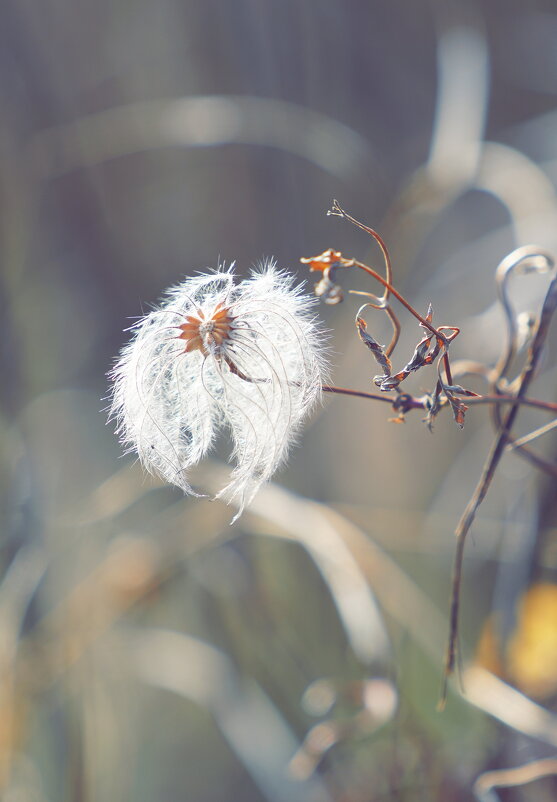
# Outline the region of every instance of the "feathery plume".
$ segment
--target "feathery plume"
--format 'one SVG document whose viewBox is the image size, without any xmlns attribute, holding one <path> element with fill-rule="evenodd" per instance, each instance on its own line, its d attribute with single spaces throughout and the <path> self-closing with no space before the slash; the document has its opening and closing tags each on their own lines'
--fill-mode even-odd
<svg viewBox="0 0 557 802">
<path fill-rule="evenodd" d="M 116 419 L 119 438 L 128 451 L 136 452 L 145 468 L 195 496 L 188 479 L 188 469 L 207 455 L 219 433 L 227 429 L 233 444 L 231 480 L 217 496 L 238 503 L 237 518 L 262 483 L 270 478 L 284 459 L 305 417 L 320 397 L 326 364 L 322 334 L 313 315 L 313 299 L 303 294 L 288 273 L 278 270 L 273 262 L 265 262 L 246 279 L 238 282 L 232 266 L 227 270 L 221 268 L 211 274 L 191 277 L 168 291 L 163 304 L 139 320 L 132 328 L 133 335 L 111 373 L 112 399 L 109 417 Z"/>
</svg>

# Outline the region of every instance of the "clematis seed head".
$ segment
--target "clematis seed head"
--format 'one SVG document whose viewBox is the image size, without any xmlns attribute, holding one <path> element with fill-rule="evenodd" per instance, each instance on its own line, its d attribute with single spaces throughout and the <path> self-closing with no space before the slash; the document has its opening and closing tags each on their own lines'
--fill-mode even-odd
<svg viewBox="0 0 557 802">
<path fill-rule="evenodd" d="M 303 422 L 320 397 L 327 370 L 325 337 L 313 314 L 314 299 L 303 293 L 292 277 L 267 260 L 245 280 L 238 279 L 232 267 L 189 278 L 167 292 L 162 304 L 140 319 L 131 329 L 132 333 L 111 374 L 111 403 L 109 417 L 116 420 L 119 437 L 126 450 L 137 453 L 145 469 L 195 495 L 188 478 L 189 469 L 207 455 L 223 429 L 230 435 L 232 471 L 230 481 L 217 496 L 238 504 L 238 516 L 262 483 L 269 479 L 285 458 Z"/>
</svg>

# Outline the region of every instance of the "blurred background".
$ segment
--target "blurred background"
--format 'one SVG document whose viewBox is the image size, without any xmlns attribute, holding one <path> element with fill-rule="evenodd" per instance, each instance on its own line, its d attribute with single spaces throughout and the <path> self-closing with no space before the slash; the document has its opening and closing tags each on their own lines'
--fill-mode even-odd
<svg viewBox="0 0 557 802">
<path fill-rule="evenodd" d="M 493 284 L 495 268 L 508 251 L 531 242 L 557 252 L 557 8 L 554 2 L 295 0 L 135 0 L 4 0 L 0 33 L 0 199 L 2 391 L 0 413 L 0 554 L 0 797 L 7 802 L 117 801 L 252 802 L 373 802 L 380 800 L 553 800 L 557 794 L 554 759 L 557 742 L 557 569 L 555 479 L 514 455 L 505 457 L 467 546 L 461 637 L 463 685 L 453 684 L 445 713 L 436 712 L 446 634 L 454 528 L 479 475 L 494 432 L 487 407 L 470 408 L 462 431 L 443 413 L 430 435 L 416 413 L 399 427 L 388 422 L 388 405 L 328 396 L 281 473 L 232 528 L 232 509 L 158 484 L 122 453 L 106 417 L 107 373 L 127 336 L 122 329 L 182 277 L 233 259 L 242 273 L 267 255 L 306 279 L 300 259 L 332 247 L 381 269 L 380 251 L 363 232 L 325 213 L 335 197 L 357 218 L 379 230 L 391 249 L 397 285 L 423 314 L 431 300 L 436 322 L 462 327 L 452 355 L 496 363 L 506 331 Z M 319 311 L 333 337 L 333 382 L 368 391 L 377 368 L 353 330 L 357 298 Z M 548 279 L 529 275 L 512 282 L 513 303 L 521 321 L 538 312 Z M 555 346 L 551 340 L 530 395 L 555 401 Z M 207 493 L 220 486 L 225 464 L 216 459 L 199 467 L 194 483 Z M 405 364 L 421 334 L 414 320 L 401 314 L 404 329 L 394 365 Z M 523 434 L 549 421 L 544 413 L 521 411 L 517 431 Z M 407 380 L 417 394 L 433 388 L 432 369 Z M 533 445 L 549 461 L 556 443 L 550 432 Z M 381 343 L 390 333 L 381 315 L 367 321 Z M 376 290 L 357 275 L 344 288 Z M 535 761 L 531 774 L 504 772 Z M 515 781 L 515 789 L 493 790 L 495 784 Z M 486 388 L 477 377 L 467 383 L 480 393 Z"/>
</svg>

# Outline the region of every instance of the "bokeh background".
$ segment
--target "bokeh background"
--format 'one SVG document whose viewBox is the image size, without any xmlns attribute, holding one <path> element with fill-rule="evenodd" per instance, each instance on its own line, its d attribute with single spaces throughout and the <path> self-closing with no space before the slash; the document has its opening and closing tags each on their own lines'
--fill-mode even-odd
<svg viewBox="0 0 557 802">
<path fill-rule="evenodd" d="M 230 507 L 203 499 L 190 499 L 148 477 L 121 451 L 106 417 L 107 373 L 126 337 L 122 329 L 182 276 L 235 259 L 240 273 L 267 255 L 307 279 L 299 260 L 332 246 L 380 268 L 380 253 L 363 232 L 325 213 L 335 197 L 354 215 L 381 232 L 391 249 L 397 286 L 424 312 L 431 300 L 437 321 L 462 327 L 453 356 L 496 362 L 505 332 L 493 285 L 496 265 L 513 248 L 530 242 L 557 251 L 557 8 L 554 2 L 415 0 L 134 0 L 3 0 L 0 31 L 1 350 L 0 471 L 2 582 L 0 586 L 0 782 L 5 802 L 153 802 L 374 802 L 378 800 L 552 800 L 557 794 L 552 762 L 557 744 L 557 564 L 555 481 L 511 454 L 505 458 L 467 548 L 461 639 L 464 690 L 454 683 L 445 713 L 436 712 L 446 634 L 454 527 L 479 475 L 493 432 L 487 407 L 472 408 L 461 432 L 445 413 L 430 435 L 416 413 L 402 426 L 389 423 L 386 404 L 327 397 L 285 468 L 232 528 Z M 368 390 L 376 367 L 354 333 L 355 298 L 319 311 L 332 336 L 335 383 Z M 547 282 L 532 276 L 517 279 L 513 297 L 518 312 L 538 311 Z M 555 390 L 555 347 L 550 338 L 543 366 L 530 395 L 552 400 Z M 490 773 L 544 759 L 527 786 L 490 791 L 509 776 Z M 218 488 L 226 459 L 226 447 L 194 477 L 200 491 Z M 402 316 L 401 366 L 420 336 L 414 320 Z M 549 419 L 539 413 L 520 413 L 521 434 Z M 415 393 L 430 389 L 435 377 L 425 371 L 409 381 Z M 550 459 L 556 443 L 548 433 L 535 447 Z M 380 342 L 389 337 L 381 316 L 369 323 Z M 363 290 L 367 283 L 355 275 L 347 286 Z"/>
</svg>

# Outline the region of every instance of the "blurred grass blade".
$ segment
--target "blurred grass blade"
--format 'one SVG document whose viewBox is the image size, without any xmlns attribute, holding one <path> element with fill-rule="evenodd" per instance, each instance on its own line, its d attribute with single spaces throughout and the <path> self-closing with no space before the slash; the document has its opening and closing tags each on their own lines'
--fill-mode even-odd
<svg viewBox="0 0 557 802">
<path fill-rule="evenodd" d="M 524 785 L 542 778 L 557 774 L 557 759 L 544 759 L 526 764 L 522 766 L 485 772 L 478 779 L 474 785 L 474 792 L 479 802 L 499 802 L 500 796 L 494 792 L 494 788 L 509 788 Z"/>
<path fill-rule="evenodd" d="M 370 144 L 353 129 L 331 117 L 286 101 L 246 96 L 220 96 L 216 95 L 145 101 L 118 107 L 83 117 L 72 123 L 43 131 L 33 141 L 30 154 L 43 178 L 47 178 L 78 168 L 94 165 L 125 155 L 168 146 L 191 147 L 220 146 L 233 143 L 274 147 L 308 160 L 317 167 L 341 180 L 357 179 L 363 171 L 375 173 Z"/>
<path fill-rule="evenodd" d="M 434 126 L 432 135 L 428 165 L 428 172 L 435 181 L 448 182 L 463 186 L 472 180 L 477 168 L 484 132 L 489 92 L 489 62 L 486 41 L 480 29 L 453 23 L 452 27 L 442 34 L 438 44 L 438 90 Z"/>
<path fill-rule="evenodd" d="M 380 600 L 381 606 L 418 640 L 423 649 L 433 660 L 438 661 L 443 652 L 443 632 L 446 621 L 434 605 L 407 575 L 365 532 L 339 513 L 323 504 L 309 500 L 275 484 L 271 483 L 263 487 L 246 513 L 246 521 L 254 514 L 272 524 L 272 529 L 256 529 L 261 533 L 275 537 L 292 539 L 304 547 L 315 562 L 330 590 L 352 648 L 362 662 L 390 659 L 391 649 L 381 610 L 378 607 L 375 596 Z M 215 463 L 208 464 L 197 473 L 204 486 L 210 490 L 219 479 L 219 469 Z"/>
<path fill-rule="evenodd" d="M 313 776 L 302 782 L 295 781 L 287 773 L 289 761 L 301 745 L 275 706 L 255 681 L 240 678 L 231 662 L 223 652 L 199 640 L 174 631 L 150 629 L 127 635 L 130 656 L 134 670 L 148 684 L 173 692 L 207 708 L 213 715 L 221 733 L 269 802 L 333 802 L 320 778 Z"/>
<path fill-rule="evenodd" d="M 478 667 L 471 667 L 463 674 L 463 682 L 465 689 L 465 698 L 473 704 L 506 725 L 526 735 L 543 741 L 557 747 L 557 717 L 488 671 Z"/>
</svg>

